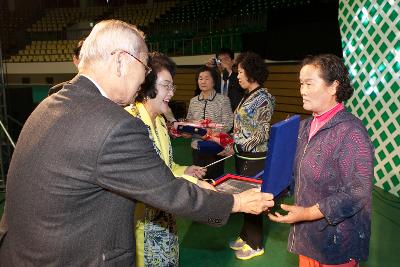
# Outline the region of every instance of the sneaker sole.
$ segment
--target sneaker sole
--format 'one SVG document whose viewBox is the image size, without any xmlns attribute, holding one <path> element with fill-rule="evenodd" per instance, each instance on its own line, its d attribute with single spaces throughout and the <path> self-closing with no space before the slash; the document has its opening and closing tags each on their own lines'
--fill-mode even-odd
<svg viewBox="0 0 400 267">
<path fill-rule="evenodd" d="M 231 249 L 237 251 L 242 249 L 245 245 L 245 243 L 243 246 L 239 247 L 235 247 L 229 246 Z"/>
<path fill-rule="evenodd" d="M 258 252 L 246 257 L 239 257 L 236 255 L 235 255 L 237 259 L 244 260 L 248 260 L 255 257 L 263 255 L 265 251 L 263 250 L 262 250 Z"/>
</svg>

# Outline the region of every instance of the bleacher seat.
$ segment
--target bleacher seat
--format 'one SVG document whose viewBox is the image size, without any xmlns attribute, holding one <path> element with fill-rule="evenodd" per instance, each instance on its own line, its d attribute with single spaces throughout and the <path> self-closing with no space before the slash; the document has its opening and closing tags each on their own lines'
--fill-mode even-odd
<svg viewBox="0 0 400 267">
<path fill-rule="evenodd" d="M 213 53 L 223 47 L 228 47 L 239 53 L 242 48 L 241 34 L 245 32 L 255 32 L 265 30 L 265 21 L 267 11 L 272 8 L 291 7 L 310 4 L 311 0 L 273 0 L 269 1 L 261 0 L 241 0 L 230 2 L 223 0 L 194 0 L 182 1 L 170 0 L 172 1 L 155 2 L 151 5 L 144 4 L 128 5 L 113 7 L 106 6 L 96 7 L 90 7 L 83 9 L 74 7 L 44 9 L 44 15 L 25 28 L 31 33 L 31 41 L 25 47 L 15 51 L 14 55 L 18 56 L 43 55 L 60 55 L 56 57 L 50 57 L 46 59 L 58 61 L 70 60 L 72 51 L 76 44 L 76 40 L 53 40 L 66 38 L 67 28 L 78 22 L 85 21 L 95 22 L 101 19 L 111 18 L 124 20 L 137 25 L 145 30 L 147 42 L 151 50 L 159 50 L 171 56 Z M 16 18 L 12 20 L 1 20 L 0 30 L 9 27 L 14 27 L 13 23 L 19 24 L 24 19 Z M 8 61 L 15 62 L 36 60 L 36 57 L 10 57 Z M 34 39 L 49 39 L 44 41 Z M 0 14 L 4 13 L 0 9 Z"/>
</svg>

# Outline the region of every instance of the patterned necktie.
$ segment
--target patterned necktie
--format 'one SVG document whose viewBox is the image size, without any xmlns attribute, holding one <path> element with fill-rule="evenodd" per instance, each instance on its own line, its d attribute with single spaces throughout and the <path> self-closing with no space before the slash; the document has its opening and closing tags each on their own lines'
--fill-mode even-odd
<svg viewBox="0 0 400 267">
<path fill-rule="evenodd" d="M 221 93 L 226 96 L 227 96 L 228 92 L 228 80 L 223 80 L 224 82 L 223 86 L 222 91 Z"/>
</svg>

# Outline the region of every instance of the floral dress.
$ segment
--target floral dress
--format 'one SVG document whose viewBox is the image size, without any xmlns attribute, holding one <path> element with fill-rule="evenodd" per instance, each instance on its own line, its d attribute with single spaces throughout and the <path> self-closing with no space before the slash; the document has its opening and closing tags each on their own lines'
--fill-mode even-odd
<svg viewBox="0 0 400 267">
<path fill-rule="evenodd" d="M 139 202 L 136 206 L 135 211 L 135 226 L 136 248 L 136 266 L 178 266 L 179 262 L 179 243 L 176 226 L 176 220 L 175 216 L 166 212 Z M 181 177 L 195 183 L 197 179 L 193 177 L 183 174 L 187 166 L 179 166 L 173 162 L 172 146 L 171 145 L 165 120 L 160 115 L 156 118 L 154 126 L 143 104 L 137 103 L 126 108 L 129 113 L 135 117 L 141 119 L 145 124 L 149 131 L 149 137 L 153 142 L 155 150 L 160 157 L 172 171 L 176 177 Z"/>
</svg>

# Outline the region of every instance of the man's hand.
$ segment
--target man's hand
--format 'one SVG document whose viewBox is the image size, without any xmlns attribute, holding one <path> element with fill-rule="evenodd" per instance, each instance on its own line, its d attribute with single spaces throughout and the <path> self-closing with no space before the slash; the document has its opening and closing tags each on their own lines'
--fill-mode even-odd
<svg viewBox="0 0 400 267">
<path fill-rule="evenodd" d="M 259 214 L 264 211 L 265 211 L 274 206 L 273 195 L 268 193 L 262 193 L 257 189 L 250 189 L 238 194 L 233 194 L 234 200 L 234 204 L 231 212 L 242 212 L 254 214 Z"/>
<path fill-rule="evenodd" d="M 205 67 L 206 66 L 210 68 L 212 68 L 216 67 L 214 63 L 215 61 L 215 57 L 213 57 L 209 58 L 209 60 L 205 63 Z"/>
<path fill-rule="evenodd" d="M 268 214 L 269 219 L 272 221 L 290 224 L 299 222 L 304 221 L 311 221 L 323 218 L 324 216 L 319 209 L 317 204 L 311 207 L 307 207 L 309 208 L 299 206 L 291 205 L 281 204 L 281 208 L 285 211 L 289 211 L 286 215 L 282 215 L 278 212 L 275 212 L 275 214 Z"/>
<path fill-rule="evenodd" d="M 184 172 L 184 174 L 190 175 L 195 177 L 198 178 L 203 178 L 205 176 L 207 169 L 199 166 L 192 165 L 192 166 L 187 167 Z"/>
</svg>

